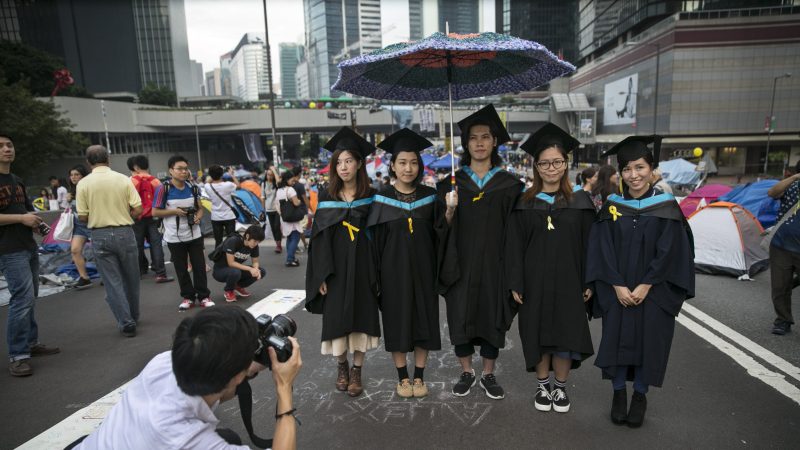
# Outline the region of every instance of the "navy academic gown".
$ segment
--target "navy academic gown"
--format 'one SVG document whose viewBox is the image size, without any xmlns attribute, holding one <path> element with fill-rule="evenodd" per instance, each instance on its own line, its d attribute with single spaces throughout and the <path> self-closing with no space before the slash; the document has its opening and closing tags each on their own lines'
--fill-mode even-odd
<svg viewBox="0 0 800 450">
<path fill-rule="evenodd" d="M 564 200 L 556 201 L 552 195 L 540 193 L 530 202 L 520 197 L 509 219 L 506 241 L 505 267 L 509 291 L 513 290 L 523 296 L 523 304 L 517 304 L 509 293 L 508 301 L 519 314 L 518 326 L 527 370 L 533 372 L 544 353 L 569 352 L 574 355 L 572 368 L 580 367 L 580 362 L 594 353 L 587 318 L 586 304 L 583 299 L 586 252 L 590 229 L 596 218 L 596 209 L 588 194 L 583 189 L 573 193 L 571 201 L 567 204 Z M 512 322 L 508 320 L 506 324 L 509 328 Z"/>
<path fill-rule="evenodd" d="M 648 385 L 660 387 L 663 383 L 674 332 L 675 320 L 685 299 L 693 298 L 695 285 L 693 246 L 691 231 L 674 197 L 652 189 L 638 200 L 611 195 L 601 209 L 598 222 L 593 225 L 589 240 L 586 281 L 592 285 L 595 293 L 594 316 L 603 318 L 602 336 L 595 363 L 602 370 L 604 378 L 613 379 L 618 370 L 627 370 L 627 380 L 632 382 L 634 374 L 630 367 L 640 366 L 642 370 L 642 382 Z M 649 294 L 639 306 L 622 307 L 615 294 L 614 285 L 626 286 L 632 291 L 640 284 L 652 284 Z"/>
<path fill-rule="evenodd" d="M 456 173 L 459 202 L 447 238 L 439 279 L 442 293 L 446 299 L 448 325 L 451 343 L 455 345 L 472 343 L 479 337 L 498 349 L 504 347 L 506 329 L 504 321 L 510 307 L 507 301 L 508 291 L 503 270 L 504 240 L 507 218 L 524 186 L 516 177 L 497 167 L 490 170 L 481 181 L 470 168 L 465 166 Z M 442 201 L 451 189 L 450 179 L 439 182 L 437 187 Z"/>
<path fill-rule="evenodd" d="M 416 189 L 416 201 L 409 203 L 398 200 L 394 187 L 388 186 L 375 196 L 367 222 L 373 237 L 381 294 L 381 307 L 385 350 L 392 352 L 409 352 L 418 347 L 428 350 L 441 350 L 439 319 L 439 298 L 437 288 L 438 266 L 437 245 L 440 240 L 436 232 L 446 232 L 444 221 L 445 204 L 437 197 L 435 189 L 420 185 Z"/>
<path fill-rule="evenodd" d="M 377 284 L 376 274 L 372 258 L 372 243 L 368 237 L 366 222 L 373 196 L 347 202 L 331 199 L 326 191 L 321 190 L 309 244 L 306 279 L 306 309 L 310 312 L 323 315 L 322 341 L 332 340 L 354 332 L 362 332 L 370 336 L 380 336 Z M 327 282 L 327 295 L 323 296 L 318 292 L 322 282 Z"/>
</svg>

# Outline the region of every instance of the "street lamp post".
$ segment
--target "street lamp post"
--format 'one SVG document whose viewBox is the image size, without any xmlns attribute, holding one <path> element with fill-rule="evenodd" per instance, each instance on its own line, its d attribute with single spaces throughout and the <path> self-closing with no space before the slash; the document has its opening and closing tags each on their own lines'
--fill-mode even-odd
<svg viewBox="0 0 800 450">
<path fill-rule="evenodd" d="M 765 159 L 763 171 L 766 175 L 768 167 L 768 161 L 772 129 L 772 125 L 774 118 L 774 107 L 777 81 L 783 78 L 787 78 L 791 77 L 791 73 L 787 72 L 779 76 L 775 77 L 774 76 L 770 110 L 769 115 L 767 119 L 767 139 Z"/>
<path fill-rule="evenodd" d="M 202 166 L 200 149 L 199 139 L 198 118 L 200 116 L 209 115 L 213 112 L 205 112 L 201 113 L 194 114 L 194 122 L 196 138 L 196 146 L 198 162 L 198 170 L 202 170 Z"/>
<path fill-rule="evenodd" d="M 278 148 L 282 159 L 284 157 L 282 144 L 279 146 L 276 133 L 274 96 L 272 83 L 271 49 L 270 49 L 268 25 L 267 7 L 266 0 L 263 0 L 263 6 L 265 30 L 265 43 L 267 60 L 268 82 L 269 103 L 271 122 L 271 128 L 273 148 Z"/>
</svg>

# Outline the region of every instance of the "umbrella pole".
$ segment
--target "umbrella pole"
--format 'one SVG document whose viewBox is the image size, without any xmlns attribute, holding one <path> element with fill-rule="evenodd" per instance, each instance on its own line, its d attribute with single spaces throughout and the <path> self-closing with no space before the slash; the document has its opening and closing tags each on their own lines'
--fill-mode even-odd
<svg viewBox="0 0 800 450">
<path fill-rule="evenodd" d="M 455 173 L 455 163 L 454 140 L 454 130 L 452 100 L 452 87 L 450 54 L 448 50 L 447 56 L 448 99 L 450 122 L 450 141 L 451 147 L 450 146 L 451 165 L 451 191 L 455 191 L 456 184 Z M 446 31 L 445 35 L 449 37 L 449 22 L 446 20 Z"/>
</svg>

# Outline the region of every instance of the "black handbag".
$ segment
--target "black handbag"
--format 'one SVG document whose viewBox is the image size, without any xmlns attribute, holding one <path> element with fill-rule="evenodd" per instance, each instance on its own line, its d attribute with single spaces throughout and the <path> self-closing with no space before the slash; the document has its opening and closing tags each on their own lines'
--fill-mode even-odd
<svg viewBox="0 0 800 450">
<path fill-rule="evenodd" d="M 305 212 L 303 211 L 302 204 L 300 206 L 296 206 L 290 201 L 292 200 L 280 200 L 279 208 L 281 217 L 284 222 L 291 223 L 300 222 L 305 216 Z"/>
</svg>

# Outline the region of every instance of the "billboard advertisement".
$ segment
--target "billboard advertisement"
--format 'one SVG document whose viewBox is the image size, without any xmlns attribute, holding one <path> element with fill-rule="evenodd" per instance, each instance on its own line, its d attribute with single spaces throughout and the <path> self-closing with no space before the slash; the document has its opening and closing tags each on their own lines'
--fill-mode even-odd
<svg viewBox="0 0 800 450">
<path fill-rule="evenodd" d="M 636 110 L 638 86 L 638 74 L 633 74 L 614 81 L 605 85 L 604 96 L 604 112 L 603 117 L 605 126 L 616 125 L 635 124 L 636 120 Z"/>
</svg>

